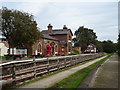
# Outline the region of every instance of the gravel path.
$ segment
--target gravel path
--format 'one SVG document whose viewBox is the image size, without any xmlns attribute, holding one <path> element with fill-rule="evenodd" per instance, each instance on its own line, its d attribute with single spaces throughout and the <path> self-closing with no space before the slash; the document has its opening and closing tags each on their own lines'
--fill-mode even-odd
<svg viewBox="0 0 120 90">
<path fill-rule="evenodd" d="M 84 68 L 102 59 L 103 58 L 107 57 L 105 56 L 103 57 L 102 57 L 93 61 L 87 63 L 83 65 L 81 65 L 77 67 L 75 67 L 71 69 L 61 72 L 56 74 L 43 79 L 32 83 L 26 85 L 19 88 L 47 88 L 51 86 L 65 78 L 79 70 Z"/>
<path fill-rule="evenodd" d="M 94 79 L 92 81 L 91 88 L 118 88 L 118 56 L 116 55 L 114 55 L 110 57 L 97 71 L 95 75 L 96 75 Z"/>
</svg>

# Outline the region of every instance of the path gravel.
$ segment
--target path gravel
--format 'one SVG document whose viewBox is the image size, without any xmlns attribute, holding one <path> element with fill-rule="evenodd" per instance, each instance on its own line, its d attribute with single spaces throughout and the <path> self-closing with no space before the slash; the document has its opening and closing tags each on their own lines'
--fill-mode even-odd
<svg viewBox="0 0 120 90">
<path fill-rule="evenodd" d="M 116 55 L 111 56 L 101 67 L 97 70 L 95 78 L 93 78 L 91 86 L 91 88 L 118 88 L 118 55 L 114 54 Z"/>
</svg>

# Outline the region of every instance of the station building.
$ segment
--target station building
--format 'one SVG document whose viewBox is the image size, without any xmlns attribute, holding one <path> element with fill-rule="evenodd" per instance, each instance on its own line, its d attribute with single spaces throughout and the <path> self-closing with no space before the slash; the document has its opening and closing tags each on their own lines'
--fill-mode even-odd
<svg viewBox="0 0 120 90">
<path fill-rule="evenodd" d="M 47 49 L 47 47 L 45 46 L 49 45 L 51 46 L 51 50 L 52 56 L 57 55 L 66 55 L 70 54 L 70 53 L 72 50 L 72 38 L 73 34 L 70 28 L 69 30 L 65 24 L 62 29 L 53 29 L 53 27 L 50 23 L 47 27 L 49 29 L 45 30 L 42 30 L 41 32 L 43 36 L 43 37 L 36 42 L 32 47 L 31 50 L 29 50 L 28 54 L 31 55 L 29 54 L 36 55 L 46 55 Z"/>
</svg>

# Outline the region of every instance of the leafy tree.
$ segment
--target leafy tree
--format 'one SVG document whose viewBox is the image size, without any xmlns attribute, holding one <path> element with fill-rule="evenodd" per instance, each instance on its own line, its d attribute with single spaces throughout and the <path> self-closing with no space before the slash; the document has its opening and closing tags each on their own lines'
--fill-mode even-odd
<svg viewBox="0 0 120 90">
<path fill-rule="evenodd" d="M 120 57 L 120 32 L 118 36 L 118 41 L 117 46 L 118 54 Z"/>
<path fill-rule="evenodd" d="M 17 48 L 25 48 L 27 46 L 32 46 L 34 43 L 35 42 L 42 36 L 39 30 L 38 30 L 36 21 L 34 19 L 33 15 L 31 15 L 28 13 L 23 12 L 16 10 L 10 10 L 5 7 L 3 7 L 2 10 L 2 27 L 1 31 L 3 35 L 4 36 L 5 36 L 7 41 L 8 41 L 10 48 L 16 47 Z"/>
<path fill-rule="evenodd" d="M 86 49 L 87 45 L 91 43 L 94 44 L 96 43 L 96 39 L 97 39 L 96 33 L 94 33 L 92 29 L 84 28 L 84 26 L 80 27 L 79 26 L 78 30 L 76 30 L 74 34 L 75 36 L 75 38 L 73 38 L 74 44 L 76 47 L 81 47 L 82 51 L 83 53 L 85 49 Z"/>
<path fill-rule="evenodd" d="M 97 40 L 96 40 L 95 44 L 97 49 L 97 52 L 103 52 L 102 42 Z"/>
<path fill-rule="evenodd" d="M 103 51 L 107 53 L 112 53 L 116 51 L 116 46 L 112 41 L 108 40 L 109 41 L 103 41 L 102 43 Z"/>
</svg>

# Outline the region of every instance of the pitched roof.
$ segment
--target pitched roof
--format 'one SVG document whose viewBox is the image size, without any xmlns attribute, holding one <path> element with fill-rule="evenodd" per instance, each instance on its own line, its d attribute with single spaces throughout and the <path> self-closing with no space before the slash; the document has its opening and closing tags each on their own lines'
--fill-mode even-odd
<svg viewBox="0 0 120 90">
<path fill-rule="evenodd" d="M 70 29 L 54 29 L 54 30 L 52 30 L 52 33 L 49 33 L 49 35 L 61 35 L 61 34 L 68 34 L 68 31 L 72 31 Z M 44 30 L 42 31 L 42 34 L 47 34 L 48 33 L 48 30 Z M 73 33 L 71 32 L 71 33 Z M 72 34 L 72 35 L 74 35 Z"/>
<path fill-rule="evenodd" d="M 3 46 L 7 46 L 5 47 L 9 48 L 9 45 L 7 41 L 4 41 L 0 42 L 1 43 L 5 45 Z"/>
<path fill-rule="evenodd" d="M 47 39 L 54 40 L 58 41 L 58 39 L 52 37 L 48 34 L 43 34 L 43 37 Z"/>
<path fill-rule="evenodd" d="M 91 43 L 87 46 L 91 46 L 96 47 L 94 44 Z"/>
<path fill-rule="evenodd" d="M 60 40 L 53 37 L 51 36 L 56 35 L 65 35 L 66 34 L 67 35 L 69 31 L 70 31 L 72 35 L 73 35 L 71 31 L 71 29 L 56 29 L 52 30 L 52 33 L 48 33 L 48 30 L 42 30 L 41 33 L 42 33 L 44 38 L 53 40 L 60 41 Z"/>
</svg>

